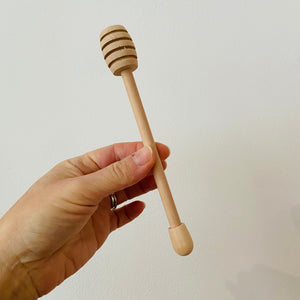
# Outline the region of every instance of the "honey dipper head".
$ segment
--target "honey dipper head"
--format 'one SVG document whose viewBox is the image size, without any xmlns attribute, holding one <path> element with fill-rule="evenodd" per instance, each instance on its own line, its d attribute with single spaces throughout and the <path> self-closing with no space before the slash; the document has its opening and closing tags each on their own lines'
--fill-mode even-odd
<svg viewBox="0 0 300 300">
<path fill-rule="evenodd" d="M 100 43 L 104 58 L 108 66 L 114 75 L 120 76 L 122 71 L 127 70 L 134 71 L 138 65 L 137 60 L 137 56 L 134 44 L 130 36 L 124 26 L 120 25 L 113 25 L 103 30 L 100 35 Z"/>
</svg>

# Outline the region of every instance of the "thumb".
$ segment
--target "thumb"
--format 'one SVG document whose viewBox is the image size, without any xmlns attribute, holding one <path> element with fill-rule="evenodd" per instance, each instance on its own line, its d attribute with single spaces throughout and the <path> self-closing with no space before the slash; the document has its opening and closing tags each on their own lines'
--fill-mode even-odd
<svg viewBox="0 0 300 300">
<path fill-rule="evenodd" d="M 126 188 L 135 184 L 145 177 L 149 173 L 155 162 L 155 158 L 151 147 L 146 146 L 127 157 L 93 173 L 85 175 L 80 177 L 74 178 L 74 192 L 86 203 L 82 203 L 87 205 L 86 200 L 87 200 L 93 204 L 97 204 L 108 195 Z"/>
</svg>

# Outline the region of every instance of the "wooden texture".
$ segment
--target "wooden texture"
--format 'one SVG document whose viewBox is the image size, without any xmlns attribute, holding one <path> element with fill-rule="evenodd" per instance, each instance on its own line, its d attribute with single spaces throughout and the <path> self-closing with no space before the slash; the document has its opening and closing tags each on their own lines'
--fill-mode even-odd
<svg viewBox="0 0 300 300">
<path fill-rule="evenodd" d="M 153 150 L 155 154 L 156 162 L 153 171 L 154 177 L 161 197 L 168 220 L 171 227 L 175 227 L 181 224 L 181 222 L 171 193 L 158 153 L 144 109 L 135 82 L 133 75 L 130 71 L 126 70 L 122 72 L 122 76 L 124 83 L 131 105 L 134 114 L 139 130 L 142 140 L 144 144 L 150 146 Z"/>
<path fill-rule="evenodd" d="M 193 241 L 185 225 L 181 221 L 174 202 L 163 168 L 156 146 L 143 106 L 132 72 L 137 68 L 137 57 L 134 45 L 130 36 L 124 27 L 120 25 L 114 25 L 103 30 L 100 36 L 100 42 L 104 57 L 108 66 L 114 75 L 121 75 L 127 92 L 143 143 L 153 149 L 156 161 L 153 168 L 153 172 L 156 183 L 170 227 L 169 233 L 174 250 L 180 255 L 188 255 L 193 250 Z"/>
<path fill-rule="evenodd" d="M 185 225 L 181 221 L 176 208 L 161 162 L 145 112 L 143 107 L 135 81 L 132 72 L 129 70 L 124 70 L 121 74 L 131 105 L 139 130 L 144 145 L 150 146 L 153 150 L 155 154 L 156 162 L 153 169 L 153 173 L 169 224 L 170 225 L 169 232 L 170 237 L 174 250 L 180 255 L 187 255 L 191 253 L 193 248 L 193 241 Z"/>
<path fill-rule="evenodd" d="M 191 253 L 193 249 L 193 242 L 190 234 L 184 223 L 182 223 L 179 226 L 175 227 L 170 227 L 169 229 L 169 233 L 172 244 L 175 251 L 177 253 L 180 255 L 185 256 Z"/>
<path fill-rule="evenodd" d="M 134 71 L 138 66 L 136 50 L 131 38 L 124 26 L 119 25 L 115 25 L 109 27 L 102 31 L 100 38 L 100 43 L 104 58 L 108 66 L 114 75 L 120 76 L 123 70 L 129 70 Z"/>
</svg>

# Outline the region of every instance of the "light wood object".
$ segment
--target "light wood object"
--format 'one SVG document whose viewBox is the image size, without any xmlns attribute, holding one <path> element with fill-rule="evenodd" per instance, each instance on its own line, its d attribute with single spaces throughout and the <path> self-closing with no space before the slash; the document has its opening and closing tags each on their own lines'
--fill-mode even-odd
<svg viewBox="0 0 300 300">
<path fill-rule="evenodd" d="M 131 105 L 144 145 L 150 146 L 154 151 L 156 161 L 153 170 L 154 177 L 157 185 L 170 227 L 169 232 L 170 237 L 174 250 L 180 255 L 188 255 L 193 250 L 193 242 L 189 232 L 186 227 L 181 221 L 176 208 L 162 165 L 156 146 L 139 94 L 132 72 L 138 68 L 137 56 L 134 44 L 125 27 L 118 25 L 114 25 L 103 30 L 100 35 L 100 43 L 104 58 L 108 66 L 114 75 L 118 76 L 122 76 L 123 80 Z"/>
</svg>

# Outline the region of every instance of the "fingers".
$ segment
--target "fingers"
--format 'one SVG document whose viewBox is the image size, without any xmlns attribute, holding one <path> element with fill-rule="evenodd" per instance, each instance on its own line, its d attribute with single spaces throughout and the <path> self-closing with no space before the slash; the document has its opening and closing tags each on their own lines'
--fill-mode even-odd
<svg viewBox="0 0 300 300">
<path fill-rule="evenodd" d="M 122 204 L 122 203 L 146 193 L 157 188 L 153 175 L 148 175 L 148 176 L 144 178 L 139 182 L 138 183 L 123 190 L 119 191 L 115 193 L 117 198 L 118 205 Z M 111 201 L 110 197 L 106 197 L 101 203 L 101 205 L 107 209 L 111 209 Z"/>
<path fill-rule="evenodd" d="M 103 168 L 113 163 L 126 157 L 144 147 L 143 142 L 133 142 L 129 143 L 119 143 L 100 149 L 95 150 L 87 153 L 97 164 L 99 168 Z M 160 143 L 156 143 L 157 149 L 162 160 L 165 160 L 170 154 L 169 148 L 165 145 Z"/>
<path fill-rule="evenodd" d="M 127 188 L 120 192 L 121 194 L 123 191 L 123 195 L 118 198 L 119 202 L 119 204 L 123 203 L 125 201 L 129 200 L 146 193 L 156 188 L 157 187 L 155 181 L 154 176 L 152 175 L 150 175 L 148 176 L 135 185 Z"/>
<path fill-rule="evenodd" d="M 78 199 L 81 199 L 83 205 L 96 205 L 104 198 L 110 194 L 127 188 L 142 180 L 150 171 L 154 164 L 155 160 L 154 154 L 150 147 L 143 147 L 137 152 L 111 164 L 104 168 L 88 175 L 72 178 L 69 186 L 77 196 Z"/>
<path fill-rule="evenodd" d="M 135 219 L 135 218 L 141 214 L 145 207 L 144 203 L 140 201 L 136 201 L 117 209 L 112 211 L 111 218 L 111 231 L 121 227 Z"/>
<path fill-rule="evenodd" d="M 61 171 L 66 172 L 66 166 L 69 168 L 68 177 L 73 177 L 80 176 L 92 173 L 126 157 L 144 147 L 142 142 L 131 142 L 129 143 L 119 143 L 102 148 L 92 151 L 80 156 L 76 157 L 70 159 L 65 161 L 58 166 L 56 171 Z M 155 143 L 161 159 L 163 161 L 169 156 L 170 152 L 169 148 L 163 144 L 159 143 Z"/>
</svg>

